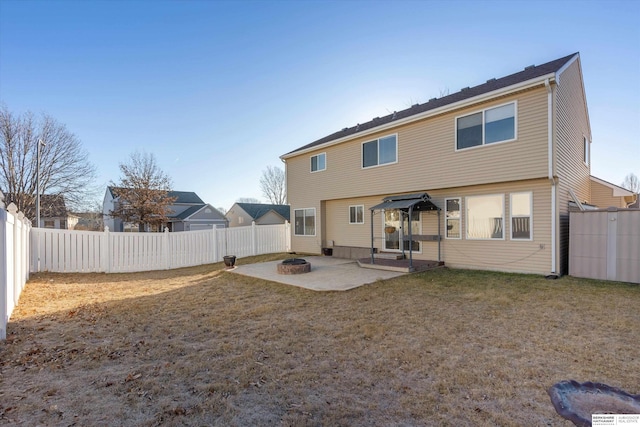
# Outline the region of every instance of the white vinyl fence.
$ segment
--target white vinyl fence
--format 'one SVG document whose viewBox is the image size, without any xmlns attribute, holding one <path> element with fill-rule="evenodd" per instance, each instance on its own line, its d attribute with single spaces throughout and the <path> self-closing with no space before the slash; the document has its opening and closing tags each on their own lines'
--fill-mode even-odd
<svg viewBox="0 0 640 427">
<path fill-rule="evenodd" d="M 29 249 L 29 234 L 31 227 L 30 222 L 21 212 L 17 212 L 16 206 L 12 203 L 5 209 L 4 196 L 0 191 L 0 340 L 5 339 L 7 323 L 19 299 L 21 293 L 29 277 L 28 259 Z"/>
<path fill-rule="evenodd" d="M 222 261 L 225 255 L 234 255 L 240 258 L 255 255 L 290 251 L 290 223 L 274 225 L 257 225 L 253 222 L 252 226 L 181 232 L 145 233 L 113 233 L 108 231 L 98 232 L 33 228 L 31 232 L 31 272 L 130 272 L 169 269 L 199 265 Z"/>
</svg>

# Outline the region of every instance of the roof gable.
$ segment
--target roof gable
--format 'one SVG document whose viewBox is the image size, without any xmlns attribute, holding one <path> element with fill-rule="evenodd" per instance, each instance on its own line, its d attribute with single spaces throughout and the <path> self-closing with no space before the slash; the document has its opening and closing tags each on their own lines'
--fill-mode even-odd
<svg viewBox="0 0 640 427">
<path fill-rule="evenodd" d="M 607 187 L 611 189 L 614 197 L 629 197 L 634 195 L 635 193 L 625 188 L 611 183 L 603 180 L 594 176 L 590 176 L 590 179 L 595 182 Z"/>
<path fill-rule="evenodd" d="M 236 205 L 242 209 L 254 220 L 256 220 L 268 213 L 269 211 L 273 211 L 288 221 L 290 217 L 290 209 L 289 205 L 264 204 L 250 203 L 236 203 Z"/>
<path fill-rule="evenodd" d="M 343 129 L 299 148 L 281 156 L 283 158 L 293 154 L 336 141 L 352 137 L 356 137 L 368 131 L 406 119 L 476 97 L 526 82 L 550 74 L 556 73 L 561 70 L 580 54 L 576 53 L 536 66 L 530 66 L 519 72 L 497 79 L 489 79 L 485 83 L 472 87 L 465 88 L 458 92 L 439 98 L 433 98 L 424 104 L 416 104 L 404 110 L 398 111 L 383 117 L 377 117 L 367 122 Z"/>
<path fill-rule="evenodd" d="M 224 215 L 221 214 L 218 210 L 214 208 L 209 204 L 201 204 L 195 205 L 190 207 L 184 211 L 183 211 L 178 214 L 169 217 L 170 219 L 175 220 L 186 220 L 205 208 L 209 208 L 213 212 L 217 213 L 220 219 L 224 219 Z"/>
</svg>

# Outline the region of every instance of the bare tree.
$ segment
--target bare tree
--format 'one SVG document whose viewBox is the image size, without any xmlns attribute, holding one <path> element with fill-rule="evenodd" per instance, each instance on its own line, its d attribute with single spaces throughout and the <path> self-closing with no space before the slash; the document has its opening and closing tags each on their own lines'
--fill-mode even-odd
<svg viewBox="0 0 640 427">
<path fill-rule="evenodd" d="M 237 203 L 253 203 L 258 204 L 262 203 L 259 199 L 251 197 L 241 197 L 236 200 Z"/>
<path fill-rule="evenodd" d="M 263 195 L 273 204 L 286 204 L 285 177 L 284 171 L 281 168 L 277 167 L 268 166 L 266 170 L 263 171 L 260 181 L 260 185 Z"/>
<path fill-rule="evenodd" d="M 40 194 L 62 195 L 68 209 L 73 210 L 87 204 L 89 198 L 95 196 L 95 187 L 91 186 L 95 178 L 95 168 L 89 161 L 88 153 L 83 149 L 80 140 L 63 125 L 48 115 L 37 116 L 30 112 L 20 115 L 12 114 L 5 105 L 0 110 L 0 189 L 29 219 L 34 220 L 36 215 L 37 159 L 37 148 L 40 140 Z"/>
<path fill-rule="evenodd" d="M 625 178 L 621 185 L 623 187 L 636 194 L 640 193 L 640 182 L 638 178 L 634 173 L 629 173 Z"/>
<path fill-rule="evenodd" d="M 170 206 L 177 199 L 168 195 L 172 185 L 171 180 L 158 166 L 153 154 L 136 152 L 130 155 L 129 163 L 121 163 L 119 167 L 122 175 L 119 183 L 112 188 L 114 196 L 118 199 L 114 209 L 110 211 L 110 215 L 121 219 L 126 222 L 137 223 L 140 232 L 147 230 L 147 225 L 159 227 L 166 222 L 171 211 Z"/>
</svg>

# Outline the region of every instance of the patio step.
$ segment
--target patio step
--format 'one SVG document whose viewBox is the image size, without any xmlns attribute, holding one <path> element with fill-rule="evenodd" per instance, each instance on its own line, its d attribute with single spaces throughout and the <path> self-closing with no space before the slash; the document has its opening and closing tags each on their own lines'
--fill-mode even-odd
<svg viewBox="0 0 640 427">
<path fill-rule="evenodd" d="M 378 259 L 382 259 L 399 260 L 404 259 L 403 255 L 401 253 L 397 253 L 381 252 L 382 253 L 378 253 L 374 254 L 374 258 Z"/>
</svg>

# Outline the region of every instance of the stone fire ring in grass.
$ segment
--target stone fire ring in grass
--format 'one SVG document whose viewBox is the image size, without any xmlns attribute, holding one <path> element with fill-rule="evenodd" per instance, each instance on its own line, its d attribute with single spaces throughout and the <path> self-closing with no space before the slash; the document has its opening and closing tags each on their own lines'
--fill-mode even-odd
<svg viewBox="0 0 640 427">
<path fill-rule="evenodd" d="M 300 274 L 307 273 L 311 271 L 311 264 L 305 260 L 300 258 L 289 258 L 291 259 L 286 259 L 277 265 L 277 273 L 287 275 Z"/>
<path fill-rule="evenodd" d="M 566 419 L 571 421 L 577 426 L 592 426 L 592 414 L 640 414 L 640 395 L 632 395 L 622 390 L 599 383 L 586 382 L 581 384 L 573 380 L 559 382 L 551 387 L 548 392 L 557 413 Z"/>
</svg>

